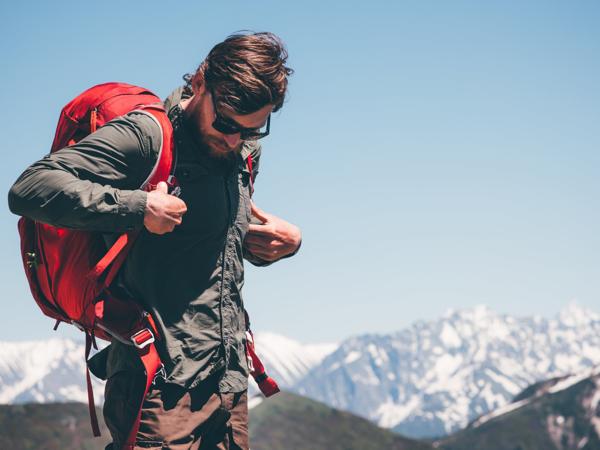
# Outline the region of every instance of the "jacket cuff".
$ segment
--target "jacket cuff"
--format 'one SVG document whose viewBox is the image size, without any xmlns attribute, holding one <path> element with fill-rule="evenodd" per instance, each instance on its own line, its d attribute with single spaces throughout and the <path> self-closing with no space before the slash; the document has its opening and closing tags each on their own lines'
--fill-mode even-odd
<svg viewBox="0 0 600 450">
<path fill-rule="evenodd" d="M 119 206 L 117 211 L 119 218 L 119 227 L 128 230 L 140 229 L 143 225 L 147 199 L 147 192 L 140 190 L 134 190 L 130 191 L 119 191 Z"/>
</svg>

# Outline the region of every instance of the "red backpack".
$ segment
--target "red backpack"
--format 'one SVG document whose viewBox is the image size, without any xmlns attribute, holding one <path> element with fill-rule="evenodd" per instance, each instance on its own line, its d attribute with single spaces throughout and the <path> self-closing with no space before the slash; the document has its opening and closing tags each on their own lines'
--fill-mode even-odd
<svg viewBox="0 0 600 450">
<path fill-rule="evenodd" d="M 112 337 L 135 345 L 144 365 L 147 377 L 146 391 L 162 364 L 153 342 L 158 334 L 151 317 L 135 302 L 113 296 L 110 291 L 110 285 L 124 261 L 139 232 L 135 231 L 122 234 L 108 251 L 101 233 L 56 227 L 23 217 L 18 222 L 24 267 L 32 294 L 44 314 L 56 320 L 56 328 L 60 322 L 72 323 L 86 334 L 86 361 L 96 336 L 109 341 Z M 174 151 L 172 127 L 160 99 L 146 89 L 122 83 L 106 83 L 89 88 L 66 105 L 61 113 L 51 151 L 54 152 L 77 142 L 114 118 L 135 110 L 148 114 L 161 128 L 163 140 L 157 161 L 149 177 L 141 188 L 150 191 L 162 180 L 173 185 Z M 99 432 L 88 370 L 86 375 L 94 435 L 98 436 Z M 139 417 L 131 432 L 134 440 L 139 424 Z"/>
<path fill-rule="evenodd" d="M 86 334 L 86 361 L 97 337 L 108 340 L 114 338 L 135 346 L 145 368 L 146 376 L 146 390 L 140 401 L 138 416 L 131 429 L 125 448 L 133 447 L 138 429 L 143 399 L 162 365 L 153 341 L 160 338 L 151 316 L 135 301 L 118 298 L 111 293 L 110 286 L 140 231 L 123 233 L 108 251 L 101 233 L 56 227 L 21 216 L 18 223 L 24 267 L 33 297 L 44 314 L 56 320 L 55 328 L 62 322 L 71 323 Z M 161 180 L 174 187 L 176 183 L 174 171 L 175 152 L 172 126 L 160 99 L 147 89 L 122 83 L 105 83 L 86 90 L 66 105 L 60 114 L 51 153 L 75 143 L 116 117 L 138 110 L 150 116 L 160 127 L 163 139 L 155 166 L 141 189 L 152 191 Z M 256 355 L 250 330 L 248 330 L 247 352 L 251 373 L 262 391 L 267 397 L 279 391 L 276 383 L 265 374 L 264 367 Z M 86 374 L 92 426 L 95 437 L 100 435 L 94 404 L 89 369 Z M 252 161 L 249 156 L 247 163 L 252 174 Z"/>
</svg>

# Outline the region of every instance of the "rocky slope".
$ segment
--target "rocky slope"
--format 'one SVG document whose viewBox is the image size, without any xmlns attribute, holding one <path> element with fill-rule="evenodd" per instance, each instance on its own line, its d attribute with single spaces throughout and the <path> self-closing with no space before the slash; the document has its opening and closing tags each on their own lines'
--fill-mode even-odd
<svg viewBox="0 0 600 450">
<path fill-rule="evenodd" d="M 556 318 L 527 317 L 519 318 L 497 313 L 485 307 L 449 312 L 438 320 L 417 323 L 395 334 L 358 336 L 345 341 L 293 387 L 294 391 L 342 410 L 347 410 L 411 437 L 433 437 L 447 434 L 464 427 L 476 417 L 508 404 L 522 389 L 538 381 L 584 370 L 600 363 L 600 316 L 571 303 Z"/>
</svg>

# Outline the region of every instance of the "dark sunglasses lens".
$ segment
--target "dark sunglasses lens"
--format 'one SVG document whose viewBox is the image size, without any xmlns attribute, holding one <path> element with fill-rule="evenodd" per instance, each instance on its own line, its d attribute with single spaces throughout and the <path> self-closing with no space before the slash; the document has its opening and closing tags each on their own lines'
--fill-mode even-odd
<svg viewBox="0 0 600 450">
<path fill-rule="evenodd" d="M 267 121 L 263 127 L 255 129 L 246 129 L 242 131 L 241 136 L 242 140 L 257 140 L 269 135 L 270 125 L 270 120 L 271 118 L 269 114 Z"/>
<path fill-rule="evenodd" d="M 257 140 L 267 135 L 267 133 L 262 133 L 249 131 L 241 132 L 241 136 L 240 136 L 242 140 Z"/>
<path fill-rule="evenodd" d="M 217 118 L 213 123 L 213 128 L 214 128 L 218 131 L 224 134 L 234 134 L 240 131 L 239 130 L 239 129 L 231 124 L 228 123 L 224 121 L 219 118 Z"/>
</svg>

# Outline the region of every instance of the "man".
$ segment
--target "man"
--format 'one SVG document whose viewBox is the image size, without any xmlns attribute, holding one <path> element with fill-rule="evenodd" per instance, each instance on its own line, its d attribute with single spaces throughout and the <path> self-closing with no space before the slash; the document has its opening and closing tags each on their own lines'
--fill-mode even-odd
<svg viewBox="0 0 600 450">
<path fill-rule="evenodd" d="M 245 352 L 246 321 L 241 293 L 244 280 L 243 257 L 256 265 L 266 265 L 297 252 L 302 238 L 298 227 L 259 209 L 251 202 L 252 180 L 258 172 L 261 148 L 257 140 L 269 133 L 271 113 L 282 107 L 291 70 L 286 65 L 287 54 L 280 40 L 271 33 L 235 34 L 214 47 L 195 73 L 185 76 L 186 85 L 172 93 L 165 102 L 173 128 L 177 155 L 176 176 L 182 189 L 179 198 L 168 193 L 165 182 L 149 193 L 139 189 L 153 167 L 162 138 L 159 126 L 144 113 L 133 112 L 114 120 L 71 147 L 53 153 L 29 167 L 11 188 L 9 202 L 12 212 L 57 226 L 102 231 L 108 243 L 123 231 L 144 227 L 120 272 L 113 288 L 140 301 L 155 319 L 162 337 L 158 346 L 165 369 L 145 399 L 135 448 L 204 449 L 248 449 L 247 390 L 248 367 Z M 137 354 L 132 347 L 116 341 L 89 361 L 93 373 L 106 380 L 104 416 L 111 433 L 115 450 L 122 448 L 137 411 L 136 401 L 143 394 L 145 377 Z M 246 160 L 252 155 L 252 175 Z"/>
</svg>

